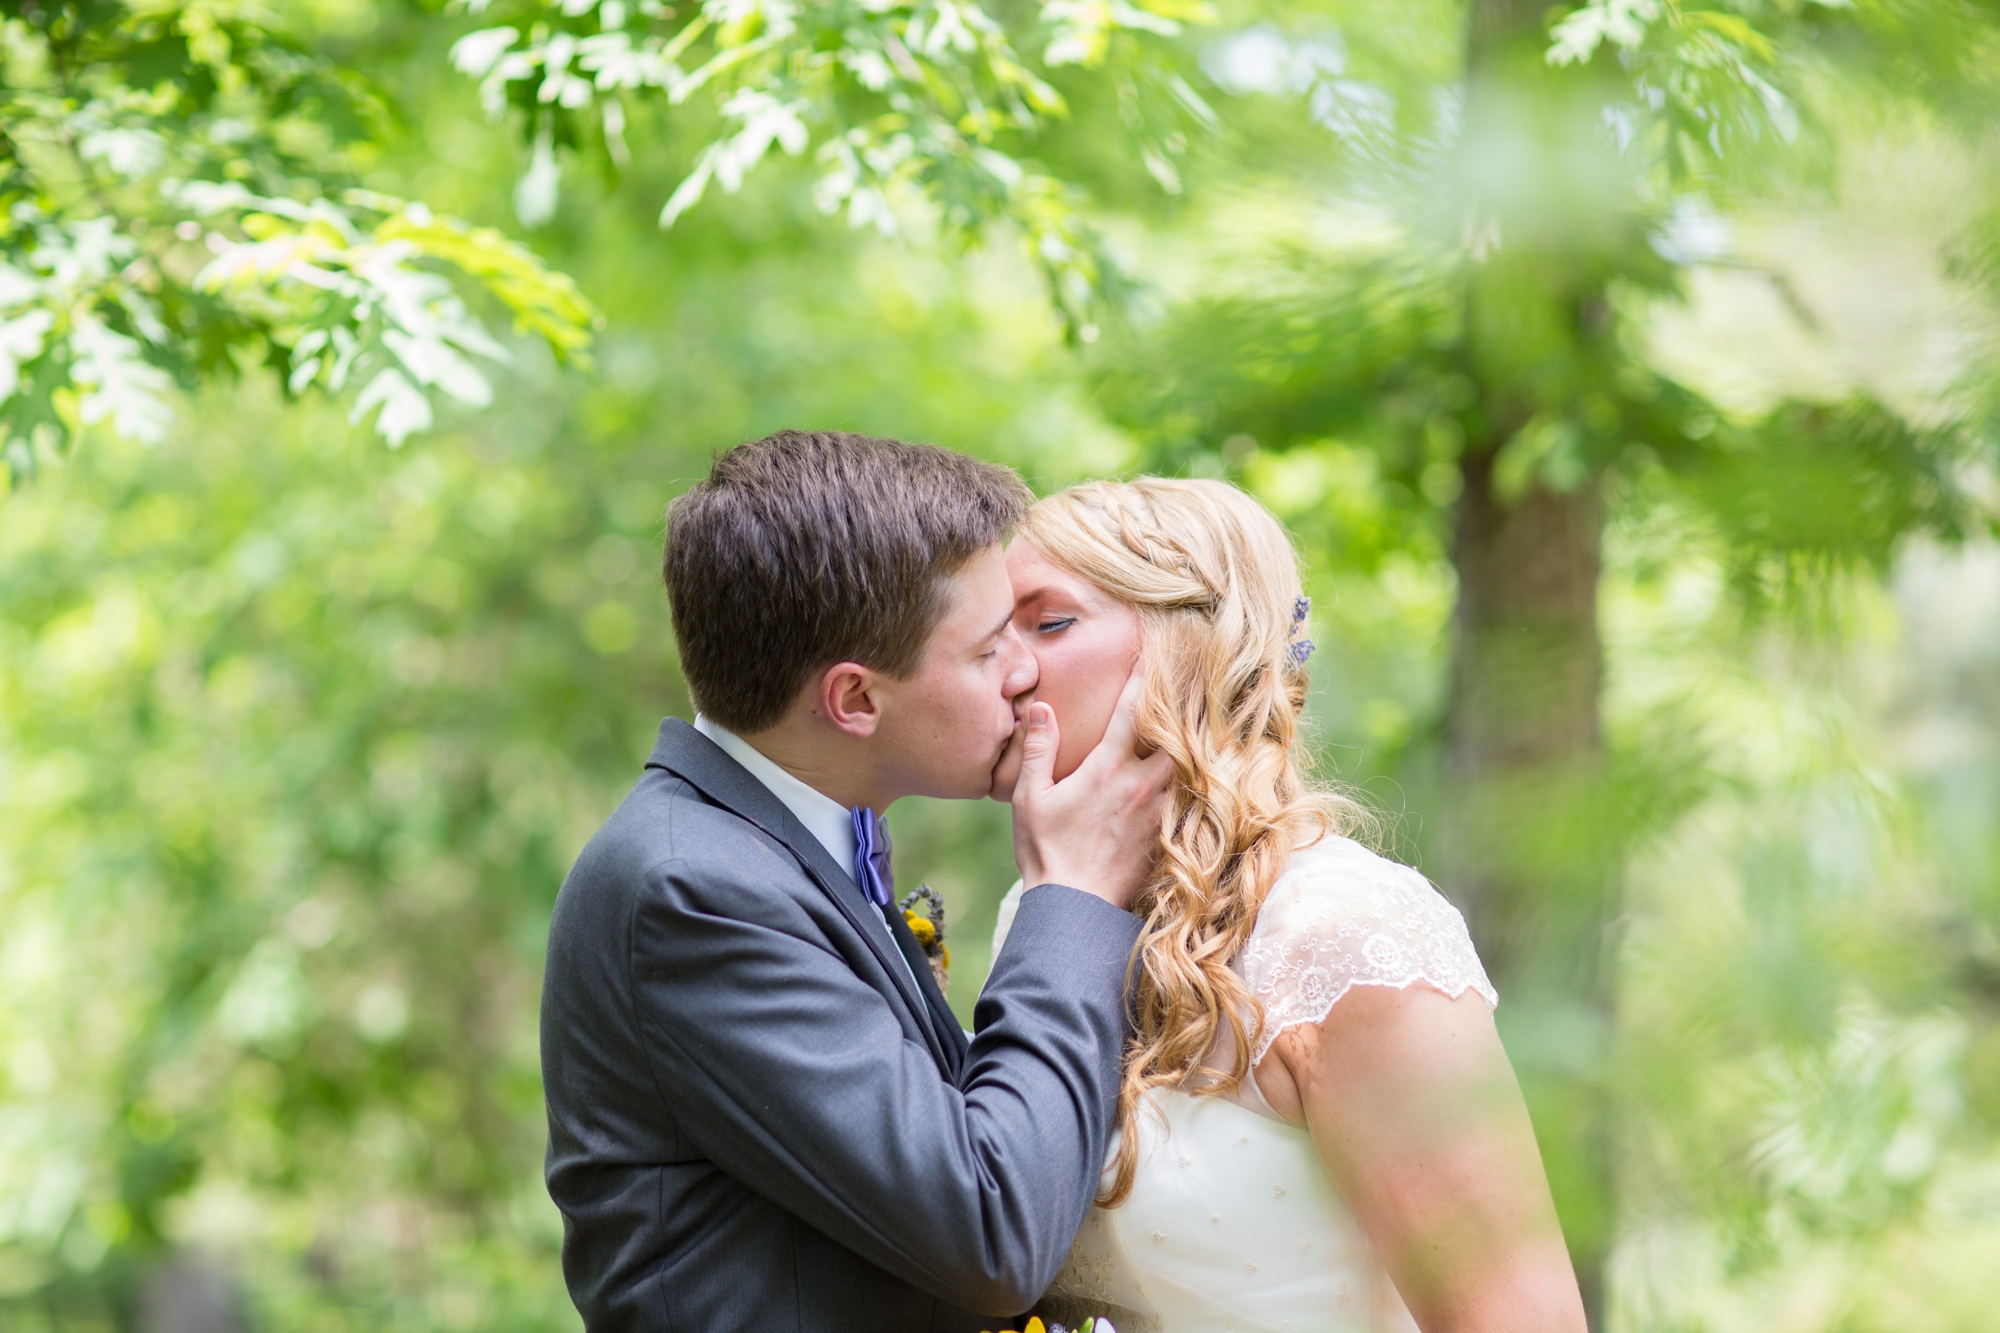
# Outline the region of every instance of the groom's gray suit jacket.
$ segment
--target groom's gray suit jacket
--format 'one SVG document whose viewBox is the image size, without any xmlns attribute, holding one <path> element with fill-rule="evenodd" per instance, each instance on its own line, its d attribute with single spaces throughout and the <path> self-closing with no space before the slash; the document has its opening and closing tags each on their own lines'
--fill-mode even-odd
<svg viewBox="0 0 2000 1333">
<path fill-rule="evenodd" d="M 542 1012 L 542 1055 L 550 1133 L 545 1178 L 565 1221 L 564 1271 L 590 1333 L 618 1330 L 891 1333 L 989 1328 L 1033 1303 L 1059 1267 L 1095 1189 L 1114 1109 L 1125 1020 L 1122 982 L 1139 921 L 1092 896 L 1054 884 L 1029 892 L 978 1004 L 969 1048 L 906 927 L 897 921 L 895 946 L 851 877 L 768 789 L 687 723 L 668 718 L 635 789 L 586 847 L 561 889 L 552 920 Z"/>
</svg>

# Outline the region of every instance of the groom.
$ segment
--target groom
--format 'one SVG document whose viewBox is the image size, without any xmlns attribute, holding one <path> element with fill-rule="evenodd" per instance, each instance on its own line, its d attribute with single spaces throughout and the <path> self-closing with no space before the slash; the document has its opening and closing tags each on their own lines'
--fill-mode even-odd
<svg viewBox="0 0 2000 1333">
<path fill-rule="evenodd" d="M 564 1275 L 589 1330 L 909 1333 L 990 1328 L 1036 1301 L 1062 1261 L 1097 1184 L 1118 1087 L 1125 968 L 1140 925 L 1126 909 L 1150 861 L 1166 758 L 1134 759 L 1129 707 L 1076 775 L 1051 783 L 1057 724 L 1046 704 L 1015 715 L 1037 672 L 1015 629 L 1001 545 L 1029 496 L 1012 472 L 934 447 L 844 434 L 786 432 L 730 450 L 669 511 L 664 570 L 683 671 L 699 713 L 694 725 L 669 718 L 633 791 L 582 852 L 554 907 L 543 1002 L 542 1050 L 549 1125 L 547 1185 L 565 1220 Z M 969 1044 L 895 906 L 878 815 L 902 795 L 978 798 L 1016 725 L 1028 726 L 1014 841 L 1029 892 L 979 1002 Z"/>
</svg>

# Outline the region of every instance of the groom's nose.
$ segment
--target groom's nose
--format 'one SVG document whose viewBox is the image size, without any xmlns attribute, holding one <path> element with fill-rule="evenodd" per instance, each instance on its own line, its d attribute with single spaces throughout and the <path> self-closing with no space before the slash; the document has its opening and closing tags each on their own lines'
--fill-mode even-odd
<svg viewBox="0 0 2000 1333">
<path fill-rule="evenodd" d="M 1027 648 L 1015 627 L 1010 624 L 1001 638 L 1001 650 L 1007 661 L 1007 668 L 1003 681 L 1003 695 L 1011 702 L 1032 691 L 1039 683 L 1039 664 L 1033 653 Z"/>
</svg>

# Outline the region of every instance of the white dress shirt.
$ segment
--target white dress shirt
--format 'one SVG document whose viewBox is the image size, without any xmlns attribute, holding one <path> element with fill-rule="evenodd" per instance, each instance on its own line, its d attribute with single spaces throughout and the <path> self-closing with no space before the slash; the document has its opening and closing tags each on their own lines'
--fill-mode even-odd
<svg viewBox="0 0 2000 1333">
<path fill-rule="evenodd" d="M 736 734 L 698 713 L 693 727 L 727 753 L 777 797 L 826 850 L 836 864 L 852 875 L 857 847 L 849 809 L 795 777 Z M 902 961 L 914 984 L 916 977 L 897 943 L 887 920 L 869 904 L 870 914 L 877 916 L 890 943 L 891 952 Z"/>
</svg>

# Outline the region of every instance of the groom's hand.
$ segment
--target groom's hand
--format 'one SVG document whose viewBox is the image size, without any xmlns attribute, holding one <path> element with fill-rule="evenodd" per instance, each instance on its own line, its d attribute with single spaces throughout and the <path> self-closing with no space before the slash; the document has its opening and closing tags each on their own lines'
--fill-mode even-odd
<svg viewBox="0 0 2000 1333">
<path fill-rule="evenodd" d="M 1021 767 L 1012 798 L 1016 861 L 1027 887 L 1060 883 L 1096 896 L 1126 910 L 1150 874 L 1161 837 L 1161 815 L 1174 772 L 1170 756 L 1158 751 L 1141 760 L 1136 753 L 1136 715 L 1141 684 L 1141 663 L 1128 679 L 1102 740 L 1071 775 L 1058 783 L 1052 775 L 1060 737 L 1055 711 L 1046 703 L 1033 703 L 1027 716 Z"/>
</svg>

